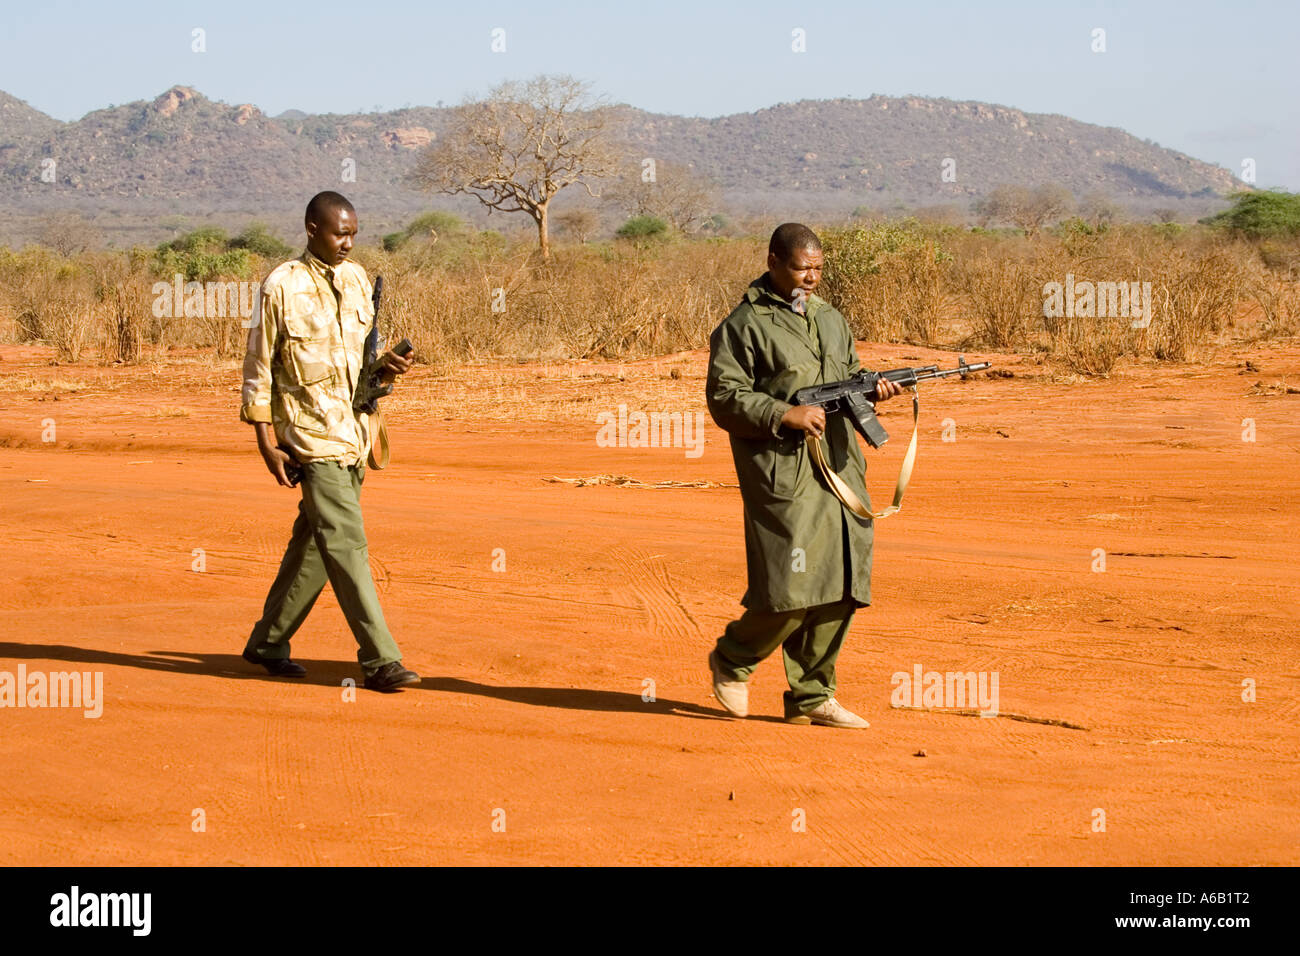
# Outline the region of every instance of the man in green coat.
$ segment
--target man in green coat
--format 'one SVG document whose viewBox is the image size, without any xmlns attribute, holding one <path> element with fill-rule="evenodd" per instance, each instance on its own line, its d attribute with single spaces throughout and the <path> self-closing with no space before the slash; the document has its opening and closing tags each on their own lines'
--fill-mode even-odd
<svg viewBox="0 0 1300 956">
<path fill-rule="evenodd" d="M 823 260 L 819 238 L 806 225 L 787 223 L 777 227 L 769 242 L 768 272 L 750 284 L 741 302 L 711 334 L 706 403 L 715 422 L 728 432 L 744 508 L 748 588 L 741 602 L 746 612 L 727 626 L 709 657 L 714 694 L 727 711 L 740 718 L 748 715 L 747 681 L 759 663 L 781 646 L 790 690 L 783 697 L 788 722 L 860 729 L 870 725 L 835 701 L 835 663 L 856 608 L 869 605 L 873 525 L 848 511 L 818 474 L 805 446 L 804 433 L 823 438 L 829 465 L 868 506 L 864 459 L 851 423 L 842 415 L 827 416 L 821 407 L 792 405 L 792 395 L 802 387 L 846 379 L 861 369 L 846 318 L 813 292 L 820 280 Z M 878 401 L 899 394 L 901 387 L 882 379 L 877 390 Z"/>
</svg>

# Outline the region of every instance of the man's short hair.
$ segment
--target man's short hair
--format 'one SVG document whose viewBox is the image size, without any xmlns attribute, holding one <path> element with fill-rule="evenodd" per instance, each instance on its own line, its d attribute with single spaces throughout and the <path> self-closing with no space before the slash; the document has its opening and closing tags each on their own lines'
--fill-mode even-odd
<svg viewBox="0 0 1300 956">
<path fill-rule="evenodd" d="M 821 251 L 822 246 L 818 237 L 809 227 L 799 223 L 784 223 L 776 228 L 771 237 L 769 244 L 769 253 L 775 254 L 782 263 L 790 262 L 795 252 L 804 250 Z"/>
<path fill-rule="evenodd" d="M 346 210 L 355 214 L 355 207 L 347 198 L 335 191 L 322 191 L 313 196 L 307 206 L 305 214 L 305 222 L 314 222 L 319 224 L 323 215 L 328 211 Z"/>
</svg>

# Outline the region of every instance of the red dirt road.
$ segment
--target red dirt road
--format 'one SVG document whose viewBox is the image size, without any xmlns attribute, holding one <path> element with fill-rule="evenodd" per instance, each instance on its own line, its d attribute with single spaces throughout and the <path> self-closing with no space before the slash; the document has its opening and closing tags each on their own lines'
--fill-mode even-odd
<svg viewBox="0 0 1300 956">
<path fill-rule="evenodd" d="M 414 372 L 389 405 L 394 464 L 367 477 L 363 499 L 375 575 L 392 630 L 423 684 L 399 694 L 344 693 L 343 679 L 359 677 L 353 640 L 328 588 L 292 647 L 310 674 L 298 683 L 268 678 L 238 659 L 288 537 L 298 493 L 276 487 L 258 459 L 251 429 L 237 421 L 237 366 L 195 359 L 139 368 L 49 367 L 44 350 L 0 346 L 1 670 L 102 672 L 102 717 L 56 708 L 0 708 L 0 864 L 134 864 L 1300 864 L 1298 597 L 1300 397 L 1273 383 L 1300 382 L 1300 347 L 1226 351 L 1209 365 L 1128 371 L 1112 381 L 1064 382 L 1014 356 L 987 355 L 1016 377 L 923 386 L 921 452 L 903 512 L 877 526 L 872 608 L 859 612 L 840 664 L 839 698 L 873 724 L 860 733 L 782 724 L 779 656 L 756 673 L 748 721 L 726 719 L 709 692 L 705 655 L 745 589 L 740 499 L 735 488 L 653 490 L 544 483 L 544 476 L 735 481 L 725 436 L 708 420 L 704 452 L 598 447 L 596 413 L 630 408 L 703 412 L 703 354 L 623 365 L 514 366 Z M 1001 717 L 892 709 L 892 674 L 922 670 L 998 673 Z M 908 403 L 896 399 L 883 417 L 895 440 L 867 458 L 875 504 L 886 503 L 907 438 Z M 869 367 L 954 361 L 950 352 L 862 345 Z M 941 441 L 943 419 L 952 419 L 956 441 Z"/>
</svg>

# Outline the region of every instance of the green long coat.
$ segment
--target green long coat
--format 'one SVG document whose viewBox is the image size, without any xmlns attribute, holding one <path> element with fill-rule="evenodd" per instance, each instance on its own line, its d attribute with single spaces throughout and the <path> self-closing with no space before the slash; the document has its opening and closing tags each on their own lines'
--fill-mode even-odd
<svg viewBox="0 0 1300 956">
<path fill-rule="evenodd" d="M 818 472 L 804 444 L 803 432 L 779 425 L 797 388 L 841 380 L 861 369 L 846 319 L 826 301 L 811 295 L 806 307 L 817 328 L 820 347 L 811 339 L 805 320 L 769 288 L 766 273 L 750 285 L 740 303 L 711 334 L 706 403 L 715 422 L 728 432 L 743 503 L 748 579 L 742 605 L 754 611 L 787 611 L 837 602 L 851 596 L 859 605 L 869 605 L 873 523 L 845 510 Z M 854 430 L 845 415 L 828 415 L 823 440 L 831 466 L 870 508 L 864 481 L 865 462 Z"/>
</svg>

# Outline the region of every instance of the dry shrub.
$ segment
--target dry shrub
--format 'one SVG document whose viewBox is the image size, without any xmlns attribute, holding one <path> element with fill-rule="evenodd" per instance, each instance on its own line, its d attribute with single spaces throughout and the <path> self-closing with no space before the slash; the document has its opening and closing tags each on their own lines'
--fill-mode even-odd
<svg viewBox="0 0 1300 956">
<path fill-rule="evenodd" d="M 1163 234 L 1147 227 L 1095 231 L 1061 230 L 1029 248 L 1017 240 L 971 237 L 958 252 L 960 289 L 967 297 L 976 337 L 992 346 L 1018 348 L 1042 347 L 1074 371 L 1094 375 L 1107 375 L 1124 355 L 1148 356 L 1167 361 L 1186 361 L 1201 347 L 1211 344 L 1229 326 L 1236 306 L 1248 293 L 1250 251 L 1246 246 L 1213 236 Z M 1150 283 L 1154 316 L 1144 327 L 1133 328 L 1133 317 L 1121 315 L 1071 316 L 1045 314 L 1046 282 L 1067 284 L 1069 275 L 1075 283 Z"/>
<path fill-rule="evenodd" d="M 942 320 L 946 314 L 950 297 L 946 291 L 948 275 L 952 267 L 951 257 L 942 254 L 934 241 L 930 241 L 895 260 L 903 286 L 898 296 L 904 341 L 928 346 L 936 344 Z"/>
<path fill-rule="evenodd" d="M 1151 353 L 1158 359 L 1179 362 L 1189 360 L 1200 347 L 1210 342 L 1230 321 L 1238 301 L 1244 297 L 1246 286 L 1246 271 L 1242 257 L 1229 248 L 1198 251 L 1175 250 L 1165 262 L 1154 291 L 1156 314 L 1146 336 Z"/>
<path fill-rule="evenodd" d="M 416 344 L 418 356 L 430 362 L 473 361 L 494 357 L 541 358 L 635 357 L 705 347 L 711 329 L 739 302 L 746 286 L 761 270 L 761 248 L 753 241 L 672 242 L 639 249 L 627 243 L 554 247 L 549 261 L 541 262 L 529 244 L 508 246 L 485 244 L 470 254 L 447 249 L 440 260 L 428 243 L 389 254 L 370 250 L 363 254 L 368 270 L 385 275 L 385 300 L 381 312 L 381 328 L 390 342 L 406 336 Z"/>
<path fill-rule="evenodd" d="M 1121 356 L 1132 350 L 1133 337 L 1127 319 L 1088 319 L 1068 318 L 1060 321 L 1052 340 L 1052 354 L 1072 371 L 1089 376 L 1108 376 Z"/>
<path fill-rule="evenodd" d="M 1269 271 L 1292 281 L 1300 280 L 1300 238 L 1286 239 L 1272 239 L 1261 241 L 1258 246 L 1258 253 L 1261 264 Z"/>
<path fill-rule="evenodd" d="M 948 301 L 947 282 L 953 257 L 941 247 L 934 234 L 913 220 L 847 229 L 832 229 L 822 232 L 825 272 L 819 293 L 846 316 L 856 337 L 878 341 L 900 341 L 928 345 L 935 343 Z"/>
<path fill-rule="evenodd" d="M 145 333 L 145 316 L 151 312 L 147 305 L 151 288 L 147 257 L 138 249 L 124 255 L 97 255 L 92 262 L 96 298 L 103 323 L 103 361 L 132 363 L 140 361 Z"/>
<path fill-rule="evenodd" d="M 1271 272 L 1261 270 L 1250 277 L 1247 285 L 1249 297 L 1259 305 L 1262 313 L 1262 322 L 1258 331 L 1258 337 L 1264 339 L 1281 336 L 1289 336 L 1300 333 L 1300 286 L 1297 282 Z"/>
<path fill-rule="evenodd" d="M 1268 240 L 1259 243 L 1256 250 L 1258 256 L 1249 263 L 1246 282 L 1246 295 L 1260 307 L 1262 319 L 1256 331 L 1256 337 L 1262 339 L 1300 334 L 1300 240 Z"/>
<path fill-rule="evenodd" d="M 1037 252 L 1035 267 L 1041 325 L 1048 353 L 1072 372 L 1093 376 L 1108 376 L 1123 355 L 1137 353 L 1138 334 L 1132 327 L 1133 317 L 1102 314 L 1087 316 L 1050 314 L 1046 306 L 1047 282 L 1061 283 L 1065 294 L 1071 276 L 1074 283 L 1090 282 L 1096 290 L 1099 283 L 1141 281 L 1140 277 L 1116 250 L 1114 241 L 1108 242 L 1106 233 L 1082 233 L 1067 230 L 1053 239 L 1044 239 Z"/>
<path fill-rule="evenodd" d="M 991 348 L 1043 350 L 1078 373 L 1105 376 L 1127 355 L 1182 362 L 1232 329 L 1233 315 L 1246 303 L 1257 303 L 1263 317 L 1253 331 L 1257 337 L 1295 334 L 1300 326 L 1300 242 L 1247 243 L 1193 228 L 1182 232 L 1139 226 L 1093 230 L 1082 223 L 1035 240 L 903 223 L 852 230 L 822 230 L 828 268 L 820 293 L 844 312 L 858 337 L 933 345 L 981 343 Z M 709 334 L 764 268 L 766 237 L 642 243 L 609 242 L 557 246 L 549 262 L 540 261 L 531 238 L 466 231 L 408 243 L 393 253 L 366 246 L 354 252 L 369 272 L 386 278 L 380 325 L 388 344 L 410 337 L 421 360 L 436 365 L 498 359 L 632 358 L 706 347 Z M 219 357 L 242 353 L 245 332 L 238 318 L 154 318 L 152 283 L 169 280 L 150 252 L 84 253 L 70 260 L 46 248 L 0 251 L 0 335 L 6 340 L 44 340 L 68 361 L 99 345 L 105 360 L 136 361 L 147 346 L 187 345 L 214 349 Z M 1148 327 L 1135 329 L 1125 319 L 1044 316 L 1045 283 L 1066 281 L 1067 273 L 1080 282 L 1150 282 L 1156 314 Z M 955 302 L 967 326 L 946 332 Z M 249 266 L 262 276 L 276 263 L 256 260 Z"/>
<path fill-rule="evenodd" d="M 55 348 L 59 361 L 75 362 L 79 360 L 83 352 L 93 341 L 95 323 L 84 282 L 78 277 L 70 277 L 47 284 L 38 301 L 41 338 Z"/>
<path fill-rule="evenodd" d="M 1041 270 L 1031 258 L 996 258 L 985 252 L 974 259 L 959 263 L 957 274 L 960 289 L 967 298 L 976 337 L 990 347 L 1005 348 L 1025 345 L 1035 317 L 1043 315 L 1042 283 L 1038 278 Z"/>
<path fill-rule="evenodd" d="M 93 298 L 93 280 L 84 261 L 69 260 L 49 250 L 34 248 L 16 254 L 8 253 L 0 264 L 0 281 L 6 310 L 11 317 L 19 341 L 42 341 L 53 346 L 60 361 L 77 361 L 87 347 L 95 343 L 98 331 Z"/>
</svg>

